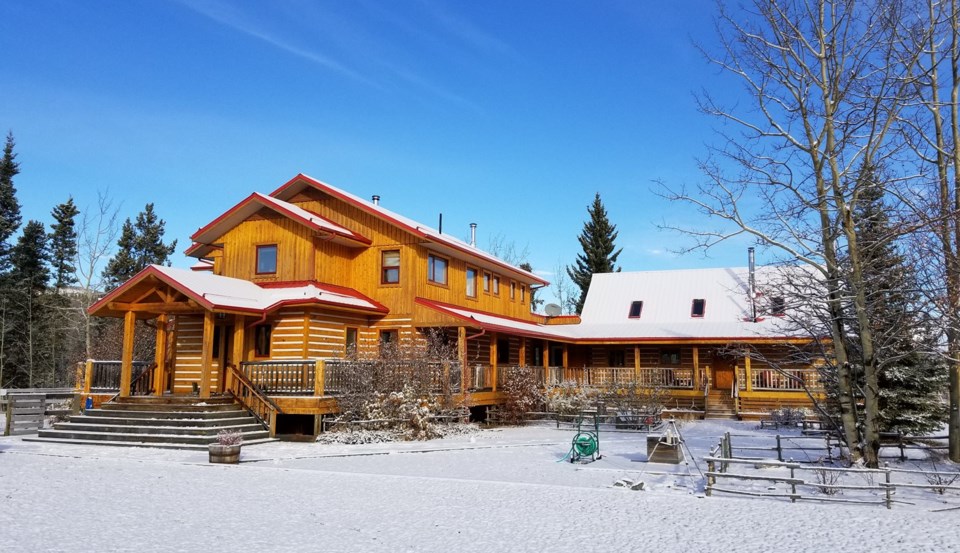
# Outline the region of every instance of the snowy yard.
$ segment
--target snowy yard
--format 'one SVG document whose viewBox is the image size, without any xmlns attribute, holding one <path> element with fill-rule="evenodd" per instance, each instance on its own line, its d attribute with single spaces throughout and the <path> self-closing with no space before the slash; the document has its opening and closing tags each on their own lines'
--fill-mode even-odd
<svg viewBox="0 0 960 553">
<path fill-rule="evenodd" d="M 600 433 L 601 460 L 583 465 L 564 462 L 574 432 L 546 427 L 506 428 L 426 442 L 350 446 L 309 443 L 280 443 L 245 446 L 239 466 L 209 465 L 205 453 L 42 444 L 0 437 L 0 551 L 195 551 L 204 548 L 283 551 L 594 551 L 764 551 L 909 550 L 913 552 L 960 551 L 960 510 L 935 511 L 960 504 L 960 492 L 904 494 L 893 508 L 723 496 L 703 497 L 702 459 L 725 431 L 753 435 L 766 444 L 776 431 L 757 431 L 752 423 L 701 421 L 680 427 L 699 464 L 673 465 L 646 463 L 646 433 Z M 623 478 L 646 483 L 642 492 L 612 485 Z"/>
</svg>

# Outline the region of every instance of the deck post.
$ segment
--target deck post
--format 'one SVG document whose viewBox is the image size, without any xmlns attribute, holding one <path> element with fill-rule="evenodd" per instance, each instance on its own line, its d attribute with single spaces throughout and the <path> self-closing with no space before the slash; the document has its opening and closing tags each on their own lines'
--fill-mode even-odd
<svg viewBox="0 0 960 553">
<path fill-rule="evenodd" d="M 119 397 L 129 397 L 132 378 L 132 371 L 136 314 L 134 311 L 127 311 L 124 316 L 124 328 L 122 352 Z"/>
<path fill-rule="evenodd" d="M 233 350 L 231 355 L 231 359 L 234 366 L 239 370 L 241 369 L 241 364 L 245 359 L 245 317 L 241 315 L 236 315 L 234 319 L 232 346 Z M 232 375 L 229 371 L 224 380 L 226 390 L 233 390 L 233 379 Z"/>
<path fill-rule="evenodd" d="M 635 382 L 639 384 L 641 381 L 641 372 L 640 349 L 640 345 L 634 345 L 634 378 Z M 693 358 L 696 360 L 696 357 Z"/>
<path fill-rule="evenodd" d="M 156 365 L 153 376 L 153 391 L 155 395 L 159 396 L 163 394 L 167 375 L 166 372 L 167 365 L 166 361 L 168 334 L 167 330 L 168 320 L 168 315 L 164 313 L 159 315 L 156 320 L 155 361 Z"/>
<path fill-rule="evenodd" d="M 316 359 L 315 372 L 314 395 L 321 398 L 325 393 L 324 385 L 325 383 L 325 361 L 322 359 Z"/>
<path fill-rule="evenodd" d="M 490 337 L 489 360 L 491 368 L 491 377 L 492 381 L 491 386 L 492 391 L 497 391 L 498 368 L 497 364 L 498 350 L 498 345 L 497 341 L 498 335 L 497 333 L 491 333 Z"/>
<path fill-rule="evenodd" d="M 744 357 L 744 371 L 746 382 L 746 392 L 752 392 L 752 375 L 751 360 L 749 355 Z"/>
<path fill-rule="evenodd" d="M 93 367 L 94 361 L 91 359 L 87 359 L 85 363 L 85 372 L 84 376 L 83 391 L 85 395 L 90 393 L 93 375 Z"/>
<path fill-rule="evenodd" d="M 457 354 L 461 364 L 461 389 L 464 394 L 470 386 L 468 379 L 469 372 L 467 367 L 468 359 L 466 332 L 466 327 L 460 326 L 458 329 Z"/>
<path fill-rule="evenodd" d="M 201 373 L 199 387 L 201 398 L 209 398 L 211 394 L 210 385 L 212 370 L 212 352 L 214 328 L 215 320 L 214 321 L 215 314 L 211 311 L 205 311 L 204 316 L 201 353 Z"/>
<path fill-rule="evenodd" d="M 693 345 L 692 350 L 693 371 L 692 378 L 692 386 L 695 390 L 698 383 L 701 382 L 701 370 L 699 362 L 699 348 Z"/>
<path fill-rule="evenodd" d="M 520 337 L 519 348 L 519 354 L 518 365 L 522 367 L 527 367 L 526 349 L 526 345 L 527 339 L 524 337 Z"/>
</svg>

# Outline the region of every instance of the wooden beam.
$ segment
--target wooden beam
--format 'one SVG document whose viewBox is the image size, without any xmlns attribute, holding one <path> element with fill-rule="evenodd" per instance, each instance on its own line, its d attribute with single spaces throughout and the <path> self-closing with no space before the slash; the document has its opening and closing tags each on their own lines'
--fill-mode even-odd
<svg viewBox="0 0 960 553">
<path fill-rule="evenodd" d="M 192 299 L 184 302 L 162 303 L 164 302 L 138 303 L 116 302 L 109 302 L 107 305 L 108 309 L 116 311 L 147 313 L 162 313 L 195 312 L 205 309 Z"/>
<path fill-rule="evenodd" d="M 641 372 L 640 349 L 640 345 L 634 345 L 634 355 L 635 381 L 640 382 L 641 378 Z"/>
<path fill-rule="evenodd" d="M 119 397 L 129 397 L 130 391 L 132 376 L 132 369 L 135 331 L 136 315 L 133 311 L 127 311 L 124 317 L 124 326 L 121 365 L 120 386 Z"/>
<path fill-rule="evenodd" d="M 701 381 L 701 371 L 699 363 L 699 349 L 696 345 L 692 348 L 693 370 L 693 382 L 695 387 L 698 386 Z"/>
<path fill-rule="evenodd" d="M 204 314 L 202 344 L 201 353 L 201 376 L 199 386 L 201 398 L 209 398 L 211 394 L 210 383 L 212 371 L 212 355 L 213 339 L 215 320 L 215 314 L 211 311 L 206 311 Z"/>
<path fill-rule="evenodd" d="M 154 375 L 153 390 L 155 395 L 162 395 L 164 391 L 167 374 L 167 342 L 168 334 L 167 330 L 168 320 L 168 315 L 162 313 L 156 320 L 157 327 L 156 331 L 155 354 L 156 367 L 154 371 Z"/>
</svg>

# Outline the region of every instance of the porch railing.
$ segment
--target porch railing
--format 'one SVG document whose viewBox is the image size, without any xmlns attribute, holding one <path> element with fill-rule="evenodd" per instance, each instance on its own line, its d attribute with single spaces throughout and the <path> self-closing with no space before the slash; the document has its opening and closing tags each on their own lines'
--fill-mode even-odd
<svg viewBox="0 0 960 553">
<path fill-rule="evenodd" d="M 691 369 L 660 367 L 651 367 L 649 368 L 640 368 L 637 372 L 637 381 L 640 386 L 653 388 L 657 387 L 677 389 L 694 389 L 693 370 Z"/>
<path fill-rule="evenodd" d="M 272 436 L 275 428 L 276 415 L 283 414 L 282 410 L 253 382 L 240 370 L 232 365 L 227 365 L 225 369 L 229 377 L 227 381 L 229 385 L 227 391 L 243 405 L 263 424 L 270 429 Z"/>
<path fill-rule="evenodd" d="M 819 370 L 815 368 L 779 369 L 766 368 L 753 368 L 752 372 L 752 389 L 757 390 L 788 391 L 801 391 L 806 389 L 817 390 L 822 389 Z"/>
<path fill-rule="evenodd" d="M 469 378 L 468 389 L 475 390 L 492 389 L 493 381 L 493 368 L 491 365 L 479 364 L 471 364 L 469 367 L 468 376 Z"/>
<path fill-rule="evenodd" d="M 92 393 L 116 393 L 120 392 L 121 361 L 91 361 L 88 373 L 89 386 L 83 386 Z M 132 366 L 131 381 L 131 387 L 141 379 L 141 375 L 153 364 L 146 361 L 134 361 Z M 131 393 L 137 393 L 133 389 Z M 149 388 L 149 383 L 145 386 Z"/>
<path fill-rule="evenodd" d="M 240 362 L 240 371 L 251 383 L 264 392 L 271 395 L 313 395 L 315 388 L 315 372 L 317 364 L 315 360 L 271 360 L 267 361 Z"/>
<path fill-rule="evenodd" d="M 365 360 L 339 359 L 327 359 L 320 365 L 322 369 L 323 395 L 340 395 L 352 389 L 365 386 L 372 388 L 389 389 L 401 386 L 404 381 L 412 377 L 428 379 L 424 382 L 433 394 L 460 393 L 462 390 L 462 376 L 460 363 L 454 362 L 421 362 Z"/>
</svg>

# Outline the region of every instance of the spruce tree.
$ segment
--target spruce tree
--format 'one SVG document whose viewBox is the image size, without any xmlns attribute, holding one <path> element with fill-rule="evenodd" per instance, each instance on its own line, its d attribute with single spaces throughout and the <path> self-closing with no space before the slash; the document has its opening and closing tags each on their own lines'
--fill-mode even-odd
<svg viewBox="0 0 960 553">
<path fill-rule="evenodd" d="M 135 224 L 128 218 L 124 223 L 118 243 L 118 252 L 108 263 L 104 271 L 105 286 L 109 289 L 115 288 L 151 264 L 169 265 L 169 256 L 175 251 L 176 239 L 168 245 L 163 242 L 165 222 L 156 216 L 152 203 L 148 203 L 144 211 L 138 214 Z"/>
<path fill-rule="evenodd" d="M 865 187 L 854 210 L 857 239 L 861 257 L 871 330 L 874 336 L 878 369 L 880 431 L 900 431 L 908 434 L 929 432 L 939 427 L 946 419 L 947 409 L 939 397 L 946 386 L 948 374 L 945 365 L 935 353 L 937 349 L 936 337 L 918 309 L 919 303 L 917 279 L 912 266 L 906 262 L 891 238 L 897 234 L 892 227 L 884 200 L 885 192 L 882 177 L 875 168 L 864 169 L 860 177 L 872 181 Z M 854 352 L 857 340 L 850 345 Z"/>
<path fill-rule="evenodd" d="M 0 273 L 7 273 L 10 269 L 11 240 L 19 228 L 21 223 L 20 203 L 17 198 L 13 179 L 19 172 L 19 164 L 16 160 L 16 155 L 14 151 L 15 142 L 12 133 L 8 133 L 0 162 Z"/>
<path fill-rule="evenodd" d="M 71 196 L 65 203 L 60 204 L 53 209 L 52 214 L 55 222 L 51 225 L 52 231 L 50 235 L 50 256 L 53 273 L 53 286 L 58 293 L 62 288 L 77 283 L 75 262 L 78 251 L 75 219 L 79 212 Z"/>
<path fill-rule="evenodd" d="M 596 193 L 593 204 L 588 207 L 589 218 L 584 224 L 583 229 L 578 239 L 584 253 L 578 254 L 574 267 L 567 267 L 567 273 L 580 290 L 580 295 L 576 303 L 577 314 L 581 312 L 594 273 L 620 272 L 620 268 L 616 266 L 616 261 L 623 248 L 616 248 L 615 241 L 618 234 L 616 226 L 610 223 L 599 193 Z"/>
<path fill-rule="evenodd" d="M 45 342 L 49 337 L 49 314 L 43 296 L 47 288 L 50 274 L 48 266 L 47 235 L 42 223 L 29 220 L 11 253 L 11 270 L 8 276 L 9 287 L 5 292 L 4 316 L 7 321 L 5 339 L 7 350 L 4 361 L 6 372 L 12 379 L 7 382 L 11 386 L 34 387 L 43 375 L 49 374 L 50 370 Z"/>
</svg>

